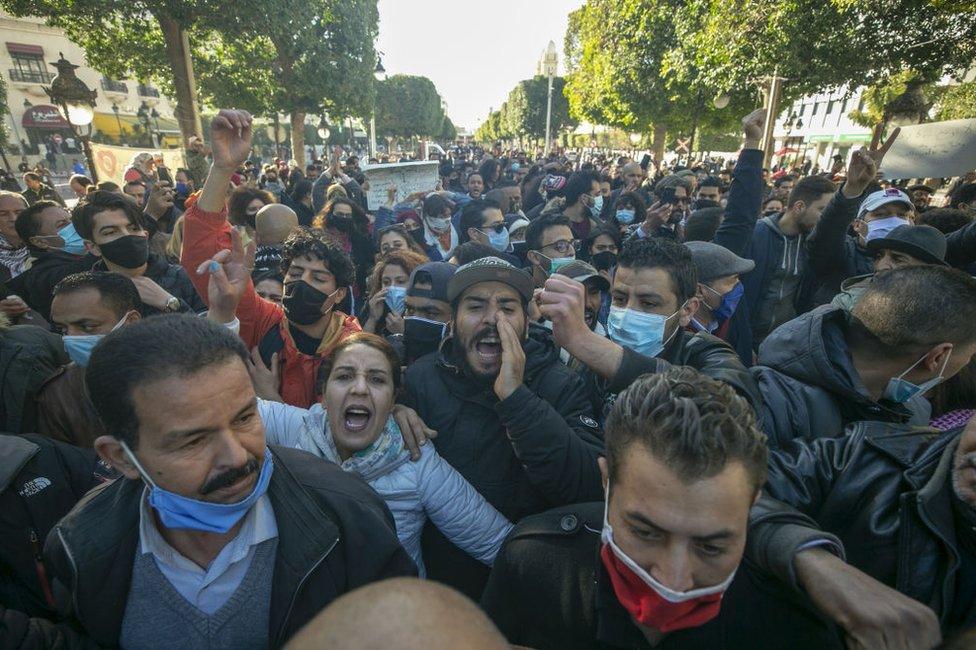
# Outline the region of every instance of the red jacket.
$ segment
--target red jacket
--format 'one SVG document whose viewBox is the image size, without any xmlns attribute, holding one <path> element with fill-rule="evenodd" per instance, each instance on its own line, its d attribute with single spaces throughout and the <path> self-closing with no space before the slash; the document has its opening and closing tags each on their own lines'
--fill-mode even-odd
<svg viewBox="0 0 976 650">
<path fill-rule="evenodd" d="M 317 401 L 315 386 L 318 369 L 323 359 L 328 357 L 340 341 L 362 330 L 357 320 L 340 312 L 334 312 L 333 321 L 316 354 L 312 356 L 304 354 L 296 348 L 281 306 L 259 297 L 249 279 L 247 289 L 238 306 L 236 315 L 240 321 L 240 335 L 248 349 L 253 349 L 274 328 L 278 328 L 285 346 L 279 355 L 281 378 L 280 393 L 286 404 L 307 408 Z M 196 268 L 219 251 L 231 247 L 231 226 L 226 218 L 226 210 L 219 212 L 204 212 L 194 204 L 183 214 L 184 228 L 181 262 L 201 297 L 209 306 L 208 275 L 197 275 Z"/>
</svg>

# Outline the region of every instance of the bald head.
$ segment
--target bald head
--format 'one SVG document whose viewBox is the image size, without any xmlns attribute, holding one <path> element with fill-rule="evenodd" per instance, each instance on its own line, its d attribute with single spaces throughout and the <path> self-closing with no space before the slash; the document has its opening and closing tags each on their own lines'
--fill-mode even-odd
<svg viewBox="0 0 976 650">
<path fill-rule="evenodd" d="M 634 162 L 630 162 L 621 167 L 621 176 L 623 179 L 625 184 L 629 186 L 635 186 L 640 184 L 644 177 L 644 171 L 638 163 Z"/>
<path fill-rule="evenodd" d="M 437 583 L 410 578 L 395 578 L 367 585 L 342 596 L 321 612 L 289 641 L 286 650 L 310 650 L 324 648 L 335 650 L 387 650 L 392 647 L 401 650 L 427 650 L 431 648 L 462 648 L 474 650 L 502 650 L 510 647 L 499 631 L 474 603 L 456 591 Z"/>
<path fill-rule="evenodd" d="M 282 245 L 292 231 L 298 227 L 298 219 L 296 213 L 288 206 L 278 203 L 272 203 L 262 207 L 255 215 L 255 232 L 257 241 L 261 245 Z"/>
</svg>

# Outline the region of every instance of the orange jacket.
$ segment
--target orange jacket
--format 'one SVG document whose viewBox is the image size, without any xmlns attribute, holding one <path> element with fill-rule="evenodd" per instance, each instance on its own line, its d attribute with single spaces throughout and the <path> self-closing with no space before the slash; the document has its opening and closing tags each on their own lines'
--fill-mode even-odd
<svg viewBox="0 0 976 650">
<path fill-rule="evenodd" d="M 281 306 L 259 297 L 249 279 L 247 288 L 238 306 L 236 315 L 240 321 L 240 335 L 248 349 L 253 349 L 276 326 L 285 345 L 279 356 L 281 379 L 280 393 L 286 404 L 307 408 L 317 401 L 315 386 L 318 369 L 323 359 L 328 357 L 340 341 L 361 330 L 357 319 L 334 311 L 333 320 L 315 356 L 304 354 L 297 349 L 292 338 Z M 204 212 L 194 204 L 184 214 L 184 231 L 181 262 L 200 296 L 209 306 L 208 275 L 197 275 L 196 268 L 219 251 L 231 247 L 231 227 L 226 217 L 226 210 L 219 212 Z"/>
</svg>

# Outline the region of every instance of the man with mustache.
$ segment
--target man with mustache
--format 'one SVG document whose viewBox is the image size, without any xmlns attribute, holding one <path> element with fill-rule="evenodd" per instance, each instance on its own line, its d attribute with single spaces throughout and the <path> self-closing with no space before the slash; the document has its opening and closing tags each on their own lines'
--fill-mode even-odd
<svg viewBox="0 0 976 650">
<path fill-rule="evenodd" d="M 433 440 L 438 452 L 498 510 L 513 522 L 557 505 L 601 498 L 601 486 L 597 458 L 602 450 L 602 441 L 582 379 L 559 361 L 559 354 L 546 329 L 528 326 L 527 306 L 533 295 L 534 283 L 529 275 L 497 257 L 485 257 L 460 267 L 448 283 L 447 298 L 453 308 L 449 335 L 437 353 L 424 356 L 410 365 L 405 374 L 405 401 L 438 436 Z M 421 543 L 429 577 L 446 583 L 477 599 L 487 578 L 487 569 L 456 548 L 429 526 Z"/>
<path fill-rule="evenodd" d="M 71 625 L 101 647 L 165 648 L 279 648 L 320 610 L 345 592 L 386 577 L 417 574 L 414 564 L 398 543 L 392 516 L 377 495 L 362 480 L 332 464 L 296 450 L 266 445 L 264 428 L 248 369 L 249 354 L 240 339 L 226 328 L 201 318 L 164 314 L 115 330 L 94 346 L 86 371 L 86 384 L 95 409 L 109 433 L 94 440 L 99 455 L 125 476 L 87 495 L 47 536 L 46 565 L 54 580 L 54 594 L 70 594 Z"/>
<path fill-rule="evenodd" d="M 851 647 L 934 647 L 941 635 L 976 626 L 976 479 L 976 419 L 966 425 L 944 433 L 881 422 L 862 422 L 851 425 L 844 437 L 795 442 L 770 456 L 766 494 L 816 519 L 823 531 L 836 534 L 846 549 L 847 563 L 815 547 L 796 554 L 791 565 L 771 562 L 759 550 L 765 541 L 757 538 L 746 556 L 806 593 L 816 606 L 845 629 Z M 784 512 L 759 504 L 751 511 L 752 522 Z"/>
</svg>

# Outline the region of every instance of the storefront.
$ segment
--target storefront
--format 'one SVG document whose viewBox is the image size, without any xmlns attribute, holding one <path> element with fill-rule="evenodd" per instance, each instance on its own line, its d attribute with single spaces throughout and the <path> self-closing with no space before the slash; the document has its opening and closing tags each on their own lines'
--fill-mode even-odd
<svg viewBox="0 0 976 650">
<path fill-rule="evenodd" d="M 33 154 L 44 153 L 53 148 L 56 153 L 79 153 L 81 144 L 75 141 L 71 127 L 56 107 L 52 105 L 33 105 L 26 109 L 21 120 L 21 124 L 28 151 Z"/>
</svg>

